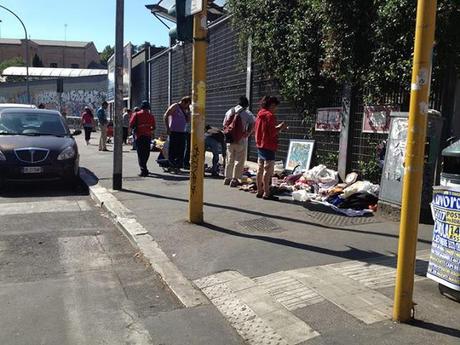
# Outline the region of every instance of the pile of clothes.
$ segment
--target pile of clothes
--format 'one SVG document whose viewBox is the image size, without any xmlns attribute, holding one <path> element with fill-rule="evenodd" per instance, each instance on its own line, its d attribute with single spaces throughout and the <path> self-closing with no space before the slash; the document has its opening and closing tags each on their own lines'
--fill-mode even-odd
<svg viewBox="0 0 460 345">
<path fill-rule="evenodd" d="M 292 193 L 292 199 L 299 202 L 305 202 L 320 203 L 348 216 L 361 216 L 367 213 L 375 212 L 378 200 L 379 186 L 368 181 L 358 181 L 358 174 L 355 172 L 348 174 L 343 182 L 341 182 L 337 172 L 328 168 L 323 165 L 319 165 L 307 171 L 286 176 L 281 176 L 277 185 L 272 186 L 274 194 Z"/>
</svg>

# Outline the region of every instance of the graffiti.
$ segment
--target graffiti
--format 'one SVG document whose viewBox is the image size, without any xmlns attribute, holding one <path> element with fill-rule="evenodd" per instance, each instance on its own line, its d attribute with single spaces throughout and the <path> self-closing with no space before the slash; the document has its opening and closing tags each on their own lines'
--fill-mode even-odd
<svg viewBox="0 0 460 345">
<path fill-rule="evenodd" d="M 97 109 L 106 98 L 107 91 L 104 89 L 97 88 L 98 85 L 94 85 L 94 88 L 90 89 L 91 85 L 89 83 L 88 88 L 78 88 L 65 91 L 60 95 L 54 90 L 31 90 L 31 104 L 37 104 L 43 103 L 47 109 L 59 109 L 68 116 L 79 116 L 85 106 L 88 106 L 94 110 Z M 26 92 L 15 89 L 9 92 L 8 95 L 6 91 L 0 90 L 0 103 L 28 103 Z M 67 85 L 71 87 L 72 83 Z"/>
</svg>

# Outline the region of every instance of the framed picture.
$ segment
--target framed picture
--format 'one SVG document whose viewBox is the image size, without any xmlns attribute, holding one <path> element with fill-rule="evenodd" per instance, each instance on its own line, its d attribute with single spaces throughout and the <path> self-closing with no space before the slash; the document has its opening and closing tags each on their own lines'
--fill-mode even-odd
<svg viewBox="0 0 460 345">
<path fill-rule="evenodd" d="M 314 140 L 305 140 L 291 139 L 285 168 L 288 170 L 294 170 L 298 165 L 300 170 L 309 170 L 314 146 Z"/>
<path fill-rule="evenodd" d="M 392 111 L 399 111 L 399 107 L 390 105 L 380 105 L 376 106 L 364 106 L 363 122 L 362 133 L 377 133 L 382 134 L 389 133 L 391 119 L 390 115 Z"/>
<path fill-rule="evenodd" d="M 341 107 L 331 107 L 327 108 L 317 108 L 317 116 L 315 126 L 315 131 L 319 131 L 340 132 L 341 130 L 341 123 L 343 108 Z"/>
</svg>

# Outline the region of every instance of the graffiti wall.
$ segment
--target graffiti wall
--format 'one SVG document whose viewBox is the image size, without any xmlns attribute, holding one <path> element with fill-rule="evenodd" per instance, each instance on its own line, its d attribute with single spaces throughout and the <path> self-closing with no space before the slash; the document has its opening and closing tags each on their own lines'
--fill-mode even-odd
<svg viewBox="0 0 460 345">
<path fill-rule="evenodd" d="M 56 80 L 35 80 L 30 82 L 30 87 L 32 103 L 37 105 L 41 103 L 45 104 L 47 109 L 55 109 L 60 110 L 68 116 L 79 116 L 85 106 L 89 106 L 93 109 L 97 109 L 106 98 L 107 92 L 107 76 L 95 76 L 93 77 L 71 78 L 64 79 L 64 89 L 62 94 L 57 93 Z M 2 83 L 0 86 L 0 103 L 27 103 L 27 95 L 24 83 Z"/>
</svg>

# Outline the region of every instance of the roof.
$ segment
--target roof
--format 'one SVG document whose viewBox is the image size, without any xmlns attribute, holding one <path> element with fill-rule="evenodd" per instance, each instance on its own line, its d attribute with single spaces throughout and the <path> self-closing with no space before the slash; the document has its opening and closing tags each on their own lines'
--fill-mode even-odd
<svg viewBox="0 0 460 345">
<path fill-rule="evenodd" d="M 84 48 L 92 42 L 75 41 L 71 41 L 49 40 L 42 40 L 30 39 L 29 41 L 42 46 L 62 46 L 71 47 Z M 1 39 L 0 40 L 0 44 L 22 45 L 22 39 L 13 39 L 3 38 Z"/>
<path fill-rule="evenodd" d="M 33 67 L 29 67 L 29 76 L 34 77 L 79 77 L 88 76 L 103 75 L 107 75 L 107 69 L 84 69 L 62 68 L 53 68 Z M 3 71 L 2 76 L 26 76 L 26 67 L 8 67 Z"/>
<path fill-rule="evenodd" d="M 8 44 L 21 45 L 22 43 L 21 39 L 14 39 L 0 38 L 0 44 Z"/>
<path fill-rule="evenodd" d="M 30 41 L 32 41 L 39 45 L 46 46 L 64 46 L 75 47 L 79 47 L 83 48 L 92 42 L 74 41 L 68 41 L 48 40 L 36 40 L 34 39 Z"/>
</svg>

